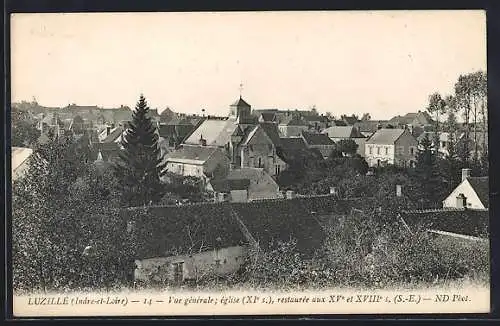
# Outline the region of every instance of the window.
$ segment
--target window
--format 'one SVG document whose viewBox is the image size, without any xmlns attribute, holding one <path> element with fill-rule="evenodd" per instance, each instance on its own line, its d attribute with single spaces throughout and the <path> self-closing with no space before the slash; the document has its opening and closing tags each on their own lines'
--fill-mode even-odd
<svg viewBox="0 0 500 326">
<path fill-rule="evenodd" d="M 215 261 L 215 265 L 218 266 L 220 266 L 221 265 L 220 260 L 221 259 L 216 259 Z"/>
<path fill-rule="evenodd" d="M 442 141 L 444 142 L 441 142 L 441 146 L 442 148 L 446 148 L 446 142 Z"/>
<path fill-rule="evenodd" d="M 385 147 L 385 155 L 388 155 L 388 147 Z"/>
<path fill-rule="evenodd" d="M 280 165 L 276 165 L 275 168 L 275 173 L 277 176 L 280 172 Z"/>
<path fill-rule="evenodd" d="M 259 156 L 258 161 L 258 167 L 261 168 L 262 166 L 262 160 Z"/>
<path fill-rule="evenodd" d="M 173 265 L 173 269 L 174 281 L 176 282 L 180 282 L 183 280 L 183 276 L 184 262 L 178 262 L 171 265 Z"/>
<path fill-rule="evenodd" d="M 414 147 L 410 147 L 410 155 L 413 155 L 414 153 Z"/>
<path fill-rule="evenodd" d="M 372 146 L 369 146 L 369 154 L 372 154 L 373 151 L 371 150 L 373 149 Z"/>
<path fill-rule="evenodd" d="M 380 147 L 377 147 L 377 155 L 380 155 Z"/>
</svg>

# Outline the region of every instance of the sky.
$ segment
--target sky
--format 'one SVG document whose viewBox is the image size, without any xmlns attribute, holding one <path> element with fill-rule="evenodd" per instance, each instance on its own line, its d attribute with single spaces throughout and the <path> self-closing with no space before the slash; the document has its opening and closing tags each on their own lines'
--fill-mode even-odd
<svg viewBox="0 0 500 326">
<path fill-rule="evenodd" d="M 104 107 L 133 106 L 142 92 L 152 108 L 162 110 L 167 106 L 177 112 L 200 113 L 203 108 L 207 114 L 226 115 L 230 104 L 241 96 L 255 109 L 308 109 L 314 105 L 321 112 L 330 112 L 335 115 L 367 112 L 375 119 L 386 119 L 396 115 L 425 109 L 429 94 L 437 91 L 443 94 L 451 94 L 458 75 L 486 69 L 486 17 L 484 11 L 447 11 L 240 12 L 196 13 L 98 13 L 14 14 L 11 18 L 11 101 L 31 100 L 35 98 L 41 106 L 65 106 L 71 103 Z"/>
</svg>

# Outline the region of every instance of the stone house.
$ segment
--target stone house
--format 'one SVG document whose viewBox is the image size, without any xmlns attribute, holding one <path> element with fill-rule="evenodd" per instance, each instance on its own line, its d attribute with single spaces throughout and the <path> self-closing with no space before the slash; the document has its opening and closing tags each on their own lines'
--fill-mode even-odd
<svg viewBox="0 0 500 326">
<path fill-rule="evenodd" d="M 272 177 L 261 168 L 242 168 L 232 170 L 225 177 L 211 180 L 209 184 L 208 189 L 214 192 L 216 202 L 217 201 L 246 202 L 250 201 L 268 199 L 277 199 L 283 197 L 281 193 L 278 185 Z"/>
<path fill-rule="evenodd" d="M 403 167 L 416 165 L 416 159 L 418 143 L 417 139 L 406 129 L 379 129 L 365 142 L 365 157 L 367 162 L 370 167 L 389 165 L 401 166 Z"/>
<path fill-rule="evenodd" d="M 325 238 L 325 232 L 317 218 L 320 213 L 339 212 L 339 208 L 344 206 L 331 198 L 321 197 L 257 201 L 244 203 L 206 203 L 181 206 L 157 206 L 130 208 L 123 210 L 124 219 L 127 223 L 127 232 L 137 240 L 135 281 L 152 282 L 162 284 L 181 284 L 216 275 L 224 277 L 237 274 L 245 265 L 255 257 L 253 254 L 256 250 L 265 252 L 276 247 L 276 241 L 296 240 L 296 253 L 305 259 L 313 257 L 315 251 L 322 246 Z"/>
<path fill-rule="evenodd" d="M 443 207 L 448 208 L 462 208 L 475 209 L 488 210 L 489 206 L 489 177 L 471 177 L 470 175 L 471 169 L 462 169 L 462 182 L 452 191 L 448 197 L 443 200 Z"/>
<path fill-rule="evenodd" d="M 423 129 L 433 126 L 434 122 L 431 116 L 427 112 L 423 111 L 419 111 L 417 112 L 408 113 L 403 116 L 398 115 L 389 120 L 388 124 L 395 128 L 409 128 L 411 133 L 413 127 L 418 127 Z"/>
<path fill-rule="evenodd" d="M 315 149 L 319 151 L 325 159 L 329 157 L 332 152 L 336 149 L 336 145 L 334 141 L 329 138 L 327 134 L 322 134 L 306 132 L 302 132 L 301 137 L 306 145 L 307 148 L 311 149 Z"/>
<path fill-rule="evenodd" d="M 295 115 L 291 115 L 279 121 L 278 127 L 280 133 L 280 137 L 299 137 L 303 131 L 309 130 L 309 124 L 301 118 Z"/>
<path fill-rule="evenodd" d="M 167 171 L 184 176 L 191 176 L 200 178 L 205 180 L 213 175 L 217 171 L 224 174 L 229 170 L 230 161 L 222 149 L 215 146 L 194 146 L 185 144 L 178 149 L 168 153 L 165 157 Z"/>
<path fill-rule="evenodd" d="M 323 130 L 322 133 L 326 134 L 330 139 L 336 143 L 342 140 L 352 140 L 358 145 L 357 152 L 359 154 L 362 156 L 365 156 L 364 146 L 367 138 L 358 130 L 358 128 L 352 125 L 347 126 L 333 126 Z"/>
</svg>

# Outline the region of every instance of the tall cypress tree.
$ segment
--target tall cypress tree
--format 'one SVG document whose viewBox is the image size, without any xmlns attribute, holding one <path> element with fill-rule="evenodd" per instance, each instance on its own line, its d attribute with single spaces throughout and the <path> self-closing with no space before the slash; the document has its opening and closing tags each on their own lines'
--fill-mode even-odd
<svg viewBox="0 0 500 326">
<path fill-rule="evenodd" d="M 147 205 L 158 202 L 162 198 L 164 190 L 160 178 L 165 172 L 166 163 L 164 163 L 158 141 L 159 137 L 149 115 L 149 108 L 145 98 L 142 93 L 132 115 L 132 120 L 129 124 L 122 138 L 122 143 L 123 149 L 120 153 L 120 158 L 116 165 L 116 169 L 119 185 L 121 189 L 123 204 L 131 206 L 138 206 Z"/>
<path fill-rule="evenodd" d="M 443 185 L 443 179 L 439 169 L 439 164 L 437 151 L 432 148 L 432 143 L 427 134 L 426 134 L 421 143 L 421 147 L 418 152 L 415 172 L 417 177 L 422 185 L 423 196 L 426 203 L 431 205 L 439 203 L 442 200 L 443 194 L 447 189 Z"/>
</svg>

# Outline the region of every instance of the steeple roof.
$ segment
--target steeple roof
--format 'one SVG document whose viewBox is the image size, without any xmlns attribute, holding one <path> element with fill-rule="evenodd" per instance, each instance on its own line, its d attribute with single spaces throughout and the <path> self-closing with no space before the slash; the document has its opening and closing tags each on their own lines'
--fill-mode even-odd
<svg viewBox="0 0 500 326">
<path fill-rule="evenodd" d="M 250 107 L 250 106 L 247 102 L 243 100 L 241 96 L 240 96 L 238 100 L 234 102 L 231 106 L 239 106 L 237 107 L 243 106 Z"/>
</svg>

